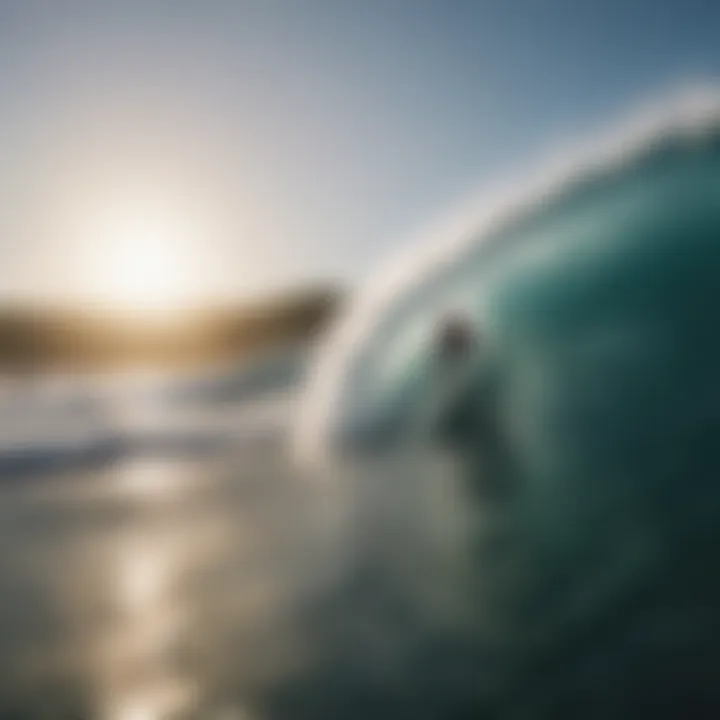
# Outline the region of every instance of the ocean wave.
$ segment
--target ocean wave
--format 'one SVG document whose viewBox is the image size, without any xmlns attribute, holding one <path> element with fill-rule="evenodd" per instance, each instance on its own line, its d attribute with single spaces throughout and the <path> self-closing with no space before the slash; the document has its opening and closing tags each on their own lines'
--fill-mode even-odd
<svg viewBox="0 0 720 720">
<path fill-rule="evenodd" d="M 463 307 L 476 317 L 482 310 L 468 301 L 468 285 L 472 295 L 484 267 L 496 254 L 505 252 L 515 243 L 526 243 L 526 250 L 532 251 L 526 236 L 540 230 L 548 216 L 557 216 L 592 192 L 639 180 L 664 162 L 679 155 L 703 153 L 705 160 L 715 157 L 720 141 L 720 89 L 712 85 L 693 85 L 660 100 L 647 103 L 611 129 L 577 142 L 569 142 L 536 163 L 537 170 L 524 168 L 522 174 L 459 204 L 455 211 L 406 242 L 361 291 L 316 350 L 295 433 L 295 447 L 304 458 L 327 456 L 344 427 L 360 415 L 374 417 L 393 400 L 387 382 L 377 378 L 360 380 L 361 368 L 370 366 L 402 336 L 405 360 L 422 354 L 431 324 L 445 309 Z M 542 249 L 542 239 L 534 244 Z"/>
</svg>

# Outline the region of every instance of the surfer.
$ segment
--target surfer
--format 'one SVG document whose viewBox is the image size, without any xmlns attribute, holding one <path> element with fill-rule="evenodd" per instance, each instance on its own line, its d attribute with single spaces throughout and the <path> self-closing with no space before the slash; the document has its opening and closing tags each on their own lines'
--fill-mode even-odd
<svg viewBox="0 0 720 720">
<path fill-rule="evenodd" d="M 446 315 L 439 324 L 436 344 L 441 365 L 457 365 L 468 358 L 476 344 L 477 339 L 475 329 L 471 320 L 457 311 Z"/>
<path fill-rule="evenodd" d="M 503 497 L 509 488 L 507 482 L 505 446 L 497 419 L 497 380 L 488 351 L 473 320 L 459 313 L 450 313 L 438 325 L 435 348 L 438 378 L 436 384 L 439 390 L 431 419 L 431 431 L 454 455 L 461 463 L 464 476 L 474 495 L 486 499 Z"/>
<path fill-rule="evenodd" d="M 439 320 L 431 346 L 433 350 L 435 370 L 430 413 L 430 426 L 448 441 L 455 432 L 456 408 L 462 404 L 462 396 L 467 391 L 468 381 L 478 360 L 479 339 L 478 334 L 472 319 L 457 311 L 448 313 Z"/>
</svg>

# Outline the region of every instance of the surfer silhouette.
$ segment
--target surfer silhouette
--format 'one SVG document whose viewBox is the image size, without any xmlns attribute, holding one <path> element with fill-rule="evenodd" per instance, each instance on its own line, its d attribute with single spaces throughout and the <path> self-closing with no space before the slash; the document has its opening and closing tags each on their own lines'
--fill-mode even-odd
<svg viewBox="0 0 720 720">
<path fill-rule="evenodd" d="M 430 417 L 430 426 L 440 433 L 446 440 L 450 439 L 447 435 L 454 435 L 455 418 L 460 399 L 467 389 L 468 380 L 478 362 L 479 339 L 477 330 L 472 319 L 459 312 L 455 311 L 446 314 L 439 320 L 432 341 L 432 350 L 435 357 L 435 379 L 433 383 Z"/>
<path fill-rule="evenodd" d="M 477 333 L 470 319 L 456 312 L 447 314 L 441 321 L 439 325 L 436 343 L 441 363 L 454 365 L 463 360 L 467 360 L 477 342 Z"/>
<path fill-rule="evenodd" d="M 506 479 L 504 442 L 499 433 L 497 418 L 496 378 L 491 357 L 473 318 L 454 311 L 442 318 L 437 327 L 435 343 L 437 377 L 436 381 L 437 393 L 430 426 L 432 434 L 461 461 L 464 476 L 473 493 L 478 497 L 502 497 L 509 488 Z"/>
</svg>

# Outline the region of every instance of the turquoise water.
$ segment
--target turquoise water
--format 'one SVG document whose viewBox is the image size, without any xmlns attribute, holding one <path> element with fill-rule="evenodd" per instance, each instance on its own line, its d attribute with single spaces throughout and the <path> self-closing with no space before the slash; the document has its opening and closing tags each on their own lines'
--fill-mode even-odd
<svg viewBox="0 0 720 720">
<path fill-rule="evenodd" d="M 306 406 L 311 429 L 300 438 L 320 458 L 361 462 L 381 452 L 403 454 L 425 437 L 455 459 L 458 490 L 476 513 L 503 518 L 501 538 L 489 543 L 499 554 L 487 554 L 488 536 L 476 528 L 466 540 L 472 566 L 475 619 L 464 635 L 486 667 L 475 678 L 492 678 L 477 705 L 492 717 L 714 717 L 720 704 L 713 678 L 720 672 L 720 634 L 718 624 L 720 517 L 720 339 L 720 125 L 712 114 L 699 122 L 675 125 L 627 144 L 610 160 L 581 165 L 567 178 L 524 200 L 401 282 L 375 306 L 372 287 L 327 348 L 325 370 Z M 418 409 L 443 376 L 432 349 L 433 329 L 448 308 L 460 308 L 474 321 L 483 344 L 463 389 L 439 425 L 415 432 Z"/>
</svg>

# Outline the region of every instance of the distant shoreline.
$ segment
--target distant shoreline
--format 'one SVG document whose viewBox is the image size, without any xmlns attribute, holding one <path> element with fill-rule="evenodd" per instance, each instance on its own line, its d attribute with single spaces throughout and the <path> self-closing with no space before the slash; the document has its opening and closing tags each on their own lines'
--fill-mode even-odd
<svg viewBox="0 0 720 720">
<path fill-rule="evenodd" d="M 284 346 L 311 341 L 330 323 L 344 299 L 344 292 L 334 287 L 313 287 L 285 293 L 271 298 L 242 305 L 193 309 L 167 320 L 138 316 L 131 319 L 107 312 L 84 309 L 31 308 L 13 307 L 0 308 L 0 375 L 20 377 L 55 372 L 88 372 L 122 370 L 135 367 L 190 368 L 245 359 Z"/>
</svg>

